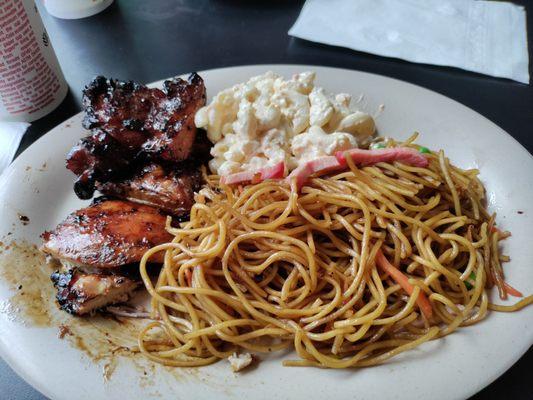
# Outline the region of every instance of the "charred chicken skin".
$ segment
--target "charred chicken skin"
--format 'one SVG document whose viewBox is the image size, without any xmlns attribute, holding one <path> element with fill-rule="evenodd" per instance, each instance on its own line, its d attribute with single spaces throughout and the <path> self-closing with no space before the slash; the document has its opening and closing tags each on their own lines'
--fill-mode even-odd
<svg viewBox="0 0 533 400">
<path fill-rule="evenodd" d="M 157 245 L 171 241 L 172 237 L 165 229 L 166 217 L 155 208 L 126 201 L 118 200 L 108 200 L 104 201 L 96 201 L 87 208 L 81 209 L 71 214 L 52 231 L 43 232 L 42 237 L 44 242 L 41 249 L 45 253 L 59 260 L 64 264 L 79 267 L 86 269 L 111 270 L 126 264 L 135 263 L 139 261 L 147 250 Z M 163 262 L 163 254 L 161 253 L 152 259 L 153 262 Z"/>
<path fill-rule="evenodd" d="M 105 195 L 125 199 L 142 204 L 156 207 L 169 214 L 179 216 L 186 216 L 194 203 L 194 193 L 200 189 L 202 181 L 201 173 L 198 168 L 189 168 L 185 165 L 181 168 L 169 171 L 157 164 L 151 164 L 144 168 L 132 178 L 119 181 L 109 182 L 101 184 L 97 184 L 97 189 Z"/>
<path fill-rule="evenodd" d="M 51 275 L 51 279 L 58 292 L 56 297 L 59 305 L 63 310 L 75 315 L 84 315 L 89 314 L 105 306 L 113 304 L 127 301 L 134 290 L 140 285 L 139 281 L 121 275 L 98 273 L 85 273 L 76 268 L 63 272 L 56 272 Z"/>
<path fill-rule="evenodd" d="M 190 155 L 195 140 L 196 130 L 194 123 L 194 116 L 197 110 L 205 104 L 205 87 L 201 77 L 193 72 L 187 80 L 176 78 L 164 82 L 163 89 L 152 89 L 131 81 L 127 82 L 97 77 L 84 89 L 83 98 L 85 109 L 84 127 L 92 131 L 91 135 L 81 140 L 71 151 L 67 157 L 67 167 L 78 176 L 74 189 L 78 197 L 85 199 L 92 197 L 96 182 L 105 182 L 126 177 L 132 165 L 144 165 L 148 162 L 175 163 L 187 159 Z"/>
<path fill-rule="evenodd" d="M 101 130 L 94 130 L 90 136 L 84 138 L 75 146 L 71 150 L 67 157 L 66 164 L 67 168 L 76 174 L 77 178 L 74 184 L 74 190 L 77 196 L 82 199 L 90 199 L 94 194 L 96 179 L 119 179 L 127 175 L 135 165 L 136 161 L 136 152 L 123 147 L 112 135 Z"/>
<path fill-rule="evenodd" d="M 194 116 L 197 110 L 205 104 L 205 89 L 202 78 L 193 72 L 186 81 L 178 77 L 165 81 L 162 89 L 152 89 L 131 81 L 127 82 L 97 77 L 84 89 L 83 98 L 86 113 L 83 122 L 84 129 L 100 128 L 111 134 L 126 147 L 146 152 L 166 161 L 178 161 L 188 158 L 195 136 Z"/>
<path fill-rule="evenodd" d="M 194 193 L 200 189 L 203 181 L 199 165 L 208 161 L 211 146 L 204 130 L 199 130 L 189 159 L 174 165 L 152 163 L 140 168 L 129 177 L 106 182 L 97 182 L 96 187 L 104 195 L 127 200 L 153 206 L 174 217 L 186 218 L 194 202 Z"/>
</svg>

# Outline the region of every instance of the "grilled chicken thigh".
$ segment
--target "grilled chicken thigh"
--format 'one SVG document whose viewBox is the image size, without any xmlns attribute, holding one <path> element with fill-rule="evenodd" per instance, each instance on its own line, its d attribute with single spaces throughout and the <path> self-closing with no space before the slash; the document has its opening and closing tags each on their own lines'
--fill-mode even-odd
<svg viewBox="0 0 533 400">
<path fill-rule="evenodd" d="M 97 182 L 96 187 L 102 194 L 139 203 L 156 207 L 169 214 L 176 217 L 186 217 L 194 202 L 194 193 L 200 189 L 203 182 L 199 166 L 209 160 L 209 153 L 211 145 L 204 130 L 198 130 L 190 159 L 176 164 L 160 164 L 152 163 L 140 168 L 128 177 L 105 182 Z"/>
<path fill-rule="evenodd" d="M 72 314 L 79 315 L 85 315 L 103 307 L 113 304 L 127 301 L 132 293 L 141 283 L 126 276 L 119 275 L 98 273 L 85 273 L 76 268 L 63 272 L 56 272 L 51 275 L 51 278 L 58 291 L 57 296 L 58 303 L 62 309 Z"/>
<path fill-rule="evenodd" d="M 84 89 L 83 98 L 85 109 L 84 127 L 91 130 L 91 134 L 81 140 L 70 152 L 67 157 L 67 167 L 77 175 L 74 189 L 78 197 L 85 199 L 91 198 L 94 192 L 96 181 L 102 183 L 127 177 L 133 167 L 153 162 L 174 164 L 188 158 L 193 150 L 196 133 L 194 118 L 196 111 L 205 104 L 205 87 L 200 76 L 192 73 L 187 80 L 175 78 L 165 81 L 162 89 L 151 89 L 141 84 L 97 77 Z"/>
<path fill-rule="evenodd" d="M 84 199 L 89 199 L 93 196 L 97 179 L 105 180 L 110 178 L 119 179 L 129 175 L 135 167 L 137 160 L 137 152 L 123 147 L 111 134 L 98 129 L 93 131 L 91 135 L 80 140 L 80 142 L 72 148 L 67 156 L 66 164 L 67 168 L 76 174 L 77 178 L 74 184 L 74 191 L 79 198 Z"/>
<path fill-rule="evenodd" d="M 111 134 L 126 147 L 149 153 L 158 159 L 169 161 L 179 161 L 188 158 L 195 136 L 194 116 L 197 110 L 205 104 L 205 88 L 202 78 L 194 72 L 186 81 L 180 78 L 175 78 L 165 81 L 162 89 L 151 89 L 145 86 L 131 81 L 127 82 L 97 77 L 84 89 L 83 98 L 86 114 L 82 124 L 87 129 L 99 128 Z"/>
<path fill-rule="evenodd" d="M 182 216 L 187 215 L 194 202 L 194 193 L 200 189 L 202 180 L 200 171 L 196 168 L 188 168 L 183 170 L 167 171 L 161 166 L 156 164 L 151 164 L 144 168 L 136 175 L 132 178 L 119 181 L 103 183 L 97 185 L 97 189 L 105 195 L 126 199 L 135 202 L 156 207 L 169 214 L 177 216 Z"/>
<path fill-rule="evenodd" d="M 166 217 L 154 208 L 122 200 L 109 200 L 105 201 L 96 201 L 88 207 L 77 211 L 71 214 L 52 231 L 42 233 L 43 240 L 42 251 L 69 265 L 87 267 L 95 269 L 113 269 L 123 265 L 140 261 L 144 253 L 152 247 L 172 240 L 172 236 L 165 230 Z M 154 262 L 162 262 L 163 255 L 159 254 L 151 260 Z"/>
<path fill-rule="evenodd" d="M 173 238 L 165 229 L 166 217 L 157 209 L 147 206 L 120 200 L 103 200 L 97 199 L 88 207 L 72 213 L 52 231 L 42 233 L 43 243 L 41 251 L 59 260 L 63 265 L 63 271 L 54 272 L 51 277 L 58 291 L 57 300 L 62 309 L 74 314 L 82 315 L 111 304 L 126 301 L 140 283 L 131 273 L 124 273 L 129 263 L 135 270 L 143 254 L 152 247 L 169 241 Z M 163 255 L 160 253 L 151 258 L 150 262 L 162 262 Z"/>
</svg>

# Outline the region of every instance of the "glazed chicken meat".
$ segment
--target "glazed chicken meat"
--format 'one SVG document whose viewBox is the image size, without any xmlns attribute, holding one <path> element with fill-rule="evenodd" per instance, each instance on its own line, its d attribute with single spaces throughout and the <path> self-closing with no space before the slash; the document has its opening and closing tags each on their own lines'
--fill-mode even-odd
<svg viewBox="0 0 533 400">
<path fill-rule="evenodd" d="M 97 200 L 93 204 L 86 208 L 81 209 L 71 214 L 52 231 L 47 231 L 42 234 L 43 241 L 42 251 L 66 264 L 87 269 L 111 270 L 126 264 L 138 262 L 147 250 L 159 244 L 170 241 L 172 237 L 165 229 L 166 217 L 156 208 L 121 200 Z"/>
<path fill-rule="evenodd" d="M 202 181 L 201 172 L 196 168 L 187 168 L 188 166 L 178 169 L 168 171 L 160 165 L 154 164 L 150 164 L 140 170 L 137 174 L 130 178 L 124 180 L 108 182 L 97 185 L 98 190 L 105 195 L 121 198 L 147 205 L 157 207 L 168 214 L 180 216 L 186 216 L 193 204 L 194 200 L 194 193 L 200 189 Z"/>
<path fill-rule="evenodd" d="M 97 199 L 89 207 L 78 210 L 71 214 L 53 230 L 42 233 L 43 243 L 41 249 L 44 253 L 60 261 L 64 270 L 52 274 L 52 280 L 58 291 L 57 299 L 61 307 L 66 311 L 77 314 L 85 314 L 103 306 L 124 301 L 139 284 L 137 279 L 127 276 L 127 266 L 134 270 L 144 253 L 153 246 L 170 241 L 172 237 L 165 229 L 166 217 L 156 208 L 121 200 L 107 200 Z M 162 262 L 162 252 L 154 257 L 154 262 Z"/>
<path fill-rule="evenodd" d="M 150 162 L 175 163 L 185 160 L 190 156 L 195 141 L 196 133 L 194 118 L 196 111 L 205 104 L 205 86 L 200 76 L 194 73 L 187 79 L 175 78 L 165 81 L 162 89 L 150 88 L 137 83 L 97 77 L 83 90 L 83 102 L 85 109 L 83 127 L 91 130 L 91 134 L 80 141 L 67 156 L 67 168 L 76 174 L 75 191 L 78 197 L 85 199 L 92 197 L 96 183 L 124 178 L 130 171 L 131 166 Z"/>
<path fill-rule="evenodd" d="M 182 219 L 186 218 L 194 202 L 194 193 L 200 189 L 203 181 L 199 165 L 208 161 L 210 145 L 204 131 L 199 131 L 196 136 L 195 142 L 189 159 L 176 164 L 162 163 L 151 163 L 133 168 L 126 177 L 105 182 L 97 182 L 96 187 L 98 191 L 107 196 L 124 199 L 135 202 L 156 207 L 168 214 Z"/>
<path fill-rule="evenodd" d="M 134 290 L 141 286 L 138 274 L 138 264 L 145 252 L 154 246 L 171 241 L 173 237 L 165 230 L 167 214 L 178 220 L 186 219 L 194 201 L 194 193 L 200 189 L 203 182 L 200 165 L 208 161 L 211 145 L 205 131 L 195 129 L 194 118 L 196 111 L 205 104 L 205 87 L 201 77 L 193 72 L 187 79 L 175 78 L 165 81 L 162 89 L 151 88 L 134 82 L 97 77 L 82 91 L 85 114 L 82 125 L 90 132 L 67 154 L 66 167 L 76 175 L 74 190 L 79 199 L 91 199 L 96 189 L 107 197 L 97 199 L 89 206 L 72 213 L 54 229 L 42 234 L 43 244 L 40 250 L 61 263 L 62 268 L 52 274 L 51 278 L 57 290 L 57 302 L 62 309 L 75 315 L 86 315 L 112 304 L 127 301 Z M 163 252 L 151 257 L 151 263 L 163 263 Z"/>
<path fill-rule="evenodd" d="M 140 285 L 139 281 L 126 276 L 114 274 L 92 273 L 85 273 L 75 268 L 74 269 L 54 272 L 51 276 L 52 281 L 58 292 L 56 297 L 59 305 L 63 310 L 75 315 L 86 315 L 104 306 L 127 301 L 130 297 L 131 293 Z"/>
</svg>

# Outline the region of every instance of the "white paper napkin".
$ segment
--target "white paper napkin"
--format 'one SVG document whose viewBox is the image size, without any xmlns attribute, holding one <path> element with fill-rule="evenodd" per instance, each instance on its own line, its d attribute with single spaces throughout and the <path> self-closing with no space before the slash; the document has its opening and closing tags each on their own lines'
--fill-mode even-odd
<svg viewBox="0 0 533 400">
<path fill-rule="evenodd" d="M 289 31 L 290 35 L 300 38 L 322 43 L 336 45 L 383 56 L 394 57 L 414 62 L 456 67 L 498 77 L 503 77 L 529 84 L 528 58 L 525 8 L 507 2 L 462 0 L 307 0 L 295 24 Z"/>
<path fill-rule="evenodd" d="M 23 136 L 30 124 L 25 122 L 0 122 L 0 175 L 6 167 L 11 163 Z"/>
</svg>

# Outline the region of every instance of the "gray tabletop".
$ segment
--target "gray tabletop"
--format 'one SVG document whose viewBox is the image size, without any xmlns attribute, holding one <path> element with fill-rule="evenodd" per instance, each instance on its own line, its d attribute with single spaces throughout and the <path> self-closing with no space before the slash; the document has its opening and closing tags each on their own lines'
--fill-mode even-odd
<svg viewBox="0 0 533 400">
<path fill-rule="evenodd" d="M 533 154 L 533 90 L 531 86 L 450 68 L 414 64 L 394 59 L 384 58 L 340 48 L 322 45 L 289 37 L 287 32 L 297 16 L 304 1 L 190 0 L 115 0 L 114 4 L 101 14 L 81 20 L 61 20 L 48 16 L 40 4 L 41 13 L 70 89 L 70 93 L 58 109 L 46 117 L 34 123 L 20 146 L 19 153 L 47 131 L 81 109 L 81 89 L 96 74 L 118 78 L 149 82 L 188 72 L 235 65 L 273 63 L 316 64 L 360 70 L 385 75 L 413 83 L 441 93 L 460 102 L 484 115 L 516 138 L 529 152 Z M 532 399 L 532 392 L 530 380 L 533 363 L 533 352 L 531 348 L 517 363 L 500 378 L 471 399 L 511 398 L 515 400 Z M 45 398 L 22 380 L 0 358 L 0 399 L 41 399 Z M 526 0 L 513 2 L 525 5 L 528 12 L 529 43 L 533 43 L 533 3 Z"/>
</svg>

